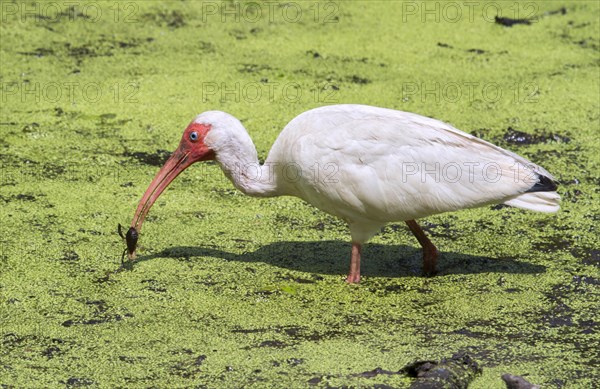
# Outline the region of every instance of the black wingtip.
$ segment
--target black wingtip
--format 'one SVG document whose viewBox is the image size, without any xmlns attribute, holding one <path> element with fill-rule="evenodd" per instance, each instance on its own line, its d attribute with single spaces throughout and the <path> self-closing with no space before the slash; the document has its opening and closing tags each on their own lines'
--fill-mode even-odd
<svg viewBox="0 0 600 389">
<path fill-rule="evenodd" d="M 548 177 L 542 175 L 538 175 L 539 181 L 530 188 L 527 192 L 547 192 L 556 191 L 557 189 L 557 183 Z"/>
</svg>

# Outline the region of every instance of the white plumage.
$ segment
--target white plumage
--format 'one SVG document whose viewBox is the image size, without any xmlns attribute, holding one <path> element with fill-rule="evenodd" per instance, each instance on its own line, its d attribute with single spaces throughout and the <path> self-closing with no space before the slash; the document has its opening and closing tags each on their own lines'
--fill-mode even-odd
<svg viewBox="0 0 600 389">
<path fill-rule="evenodd" d="M 423 246 L 426 272 L 433 273 L 438 252 L 413 220 L 443 212 L 500 203 L 541 212 L 556 212 L 559 208 L 559 197 L 552 177 L 547 171 L 524 158 L 459 130 L 443 122 L 411 113 L 362 105 L 333 105 L 310 110 L 298 116 L 287 125 L 276 140 L 264 164 L 259 166 L 256 150 L 247 132 L 238 120 L 224 112 L 210 111 L 199 115 L 186 130 L 176 155 L 190 154 L 198 147 L 202 148 L 200 160 L 215 159 L 235 186 L 246 194 L 257 196 L 291 195 L 299 197 L 316 207 L 347 222 L 352 236 L 353 252 L 349 282 L 359 282 L 360 246 L 390 221 L 406 221 Z M 136 218 L 142 208 L 141 221 L 150 207 L 141 201 Z M 192 131 L 199 134 L 199 142 L 190 142 Z M 186 161 L 183 169 L 195 161 Z M 169 184 L 171 177 L 155 197 Z"/>
</svg>

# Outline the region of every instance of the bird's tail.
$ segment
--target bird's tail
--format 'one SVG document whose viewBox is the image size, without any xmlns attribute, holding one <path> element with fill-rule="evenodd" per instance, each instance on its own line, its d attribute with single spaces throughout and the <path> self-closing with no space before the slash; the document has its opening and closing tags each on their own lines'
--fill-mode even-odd
<svg viewBox="0 0 600 389">
<path fill-rule="evenodd" d="M 556 212 L 560 209 L 560 196 L 556 191 L 556 183 L 550 178 L 539 174 L 539 182 L 534 185 L 530 190 L 525 193 L 514 196 L 505 201 L 504 204 L 520 208 L 541 212 L 545 212 L 549 213 Z"/>
<path fill-rule="evenodd" d="M 556 212 L 560 209 L 559 200 L 560 202 L 560 195 L 556 192 L 535 192 L 533 193 L 527 193 L 515 196 L 509 200 L 504 202 L 504 204 L 520 208 L 541 212 L 551 213 Z"/>
</svg>

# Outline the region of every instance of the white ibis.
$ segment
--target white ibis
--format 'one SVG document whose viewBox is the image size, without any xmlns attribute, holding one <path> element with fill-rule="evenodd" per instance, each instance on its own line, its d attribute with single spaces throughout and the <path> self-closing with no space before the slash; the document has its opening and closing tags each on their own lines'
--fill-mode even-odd
<svg viewBox="0 0 600 389">
<path fill-rule="evenodd" d="M 424 273 L 430 275 L 434 273 L 439 252 L 414 220 L 443 212 L 500 203 L 541 212 L 556 212 L 559 208 L 559 197 L 553 177 L 545 170 L 524 158 L 457 129 L 443 122 L 411 113 L 363 105 L 333 105 L 310 110 L 299 115 L 287 125 L 276 140 L 263 165 L 259 164 L 256 149 L 245 128 L 235 117 L 221 111 L 208 111 L 197 116 L 185 130 L 179 146 L 153 179 L 138 205 L 131 227 L 139 232 L 145 217 L 152 205 L 167 186 L 186 168 L 198 161 L 215 160 L 236 188 L 248 195 L 262 197 L 289 195 L 298 197 L 318 208 L 345 221 L 350 229 L 352 244 L 350 267 L 347 283 L 360 282 L 361 247 L 388 222 L 405 221 L 423 248 Z M 135 258 L 135 248 L 130 253 L 130 258 Z"/>
</svg>

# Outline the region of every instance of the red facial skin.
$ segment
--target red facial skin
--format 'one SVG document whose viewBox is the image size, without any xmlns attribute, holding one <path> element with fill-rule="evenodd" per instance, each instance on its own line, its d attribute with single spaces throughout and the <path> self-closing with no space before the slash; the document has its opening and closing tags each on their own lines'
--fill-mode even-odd
<svg viewBox="0 0 600 389">
<path fill-rule="evenodd" d="M 213 160 L 215 156 L 214 152 L 204 144 L 204 140 L 211 127 L 205 124 L 191 123 L 185 130 L 179 145 L 154 178 L 139 203 L 131 225 L 139 233 L 141 230 L 144 219 L 155 201 L 166 188 L 181 172 L 194 163 L 200 161 Z M 135 250 L 129 254 L 129 259 L 135 259 Z M 189 137 L 193 132 L 198 136 L 194 140 Z"/>
</svg>

